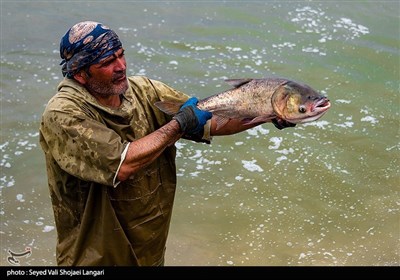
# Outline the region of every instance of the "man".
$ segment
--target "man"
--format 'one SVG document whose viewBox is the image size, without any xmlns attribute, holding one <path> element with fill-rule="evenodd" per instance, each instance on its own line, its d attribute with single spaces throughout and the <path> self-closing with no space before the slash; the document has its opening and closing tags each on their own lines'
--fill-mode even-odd
<svg viewBox="0 0 400 280">
<path fill-rule="evenodd" d="M 158 266 L 164 263 L 165 248 L 171 217 L 176 185 L 175 148 L 174 143 L 182 137 L 193 141 L 210 143 L 212 135 L 226 135 L 240 132 L 251 127 L 242 125 L 238 120 L 232 120 L 216 132 L 216 123 L 211 113 L 199 110 L 196 106 L 197 100 L 158 81 L 141 76 L 126 77 L 126 64 L 123 47 L 116 33 L 101 23 L 88 21 L 75 24 L 63 37 L 60 44 L 60 51 L 65 79 L 59 84 L 57 94 L 50 99 L 43 114 L 40 129 L 40 143 L 45 155 L 49 186 L 57 231 L 57 265 L 113 265 Z M 153 103 L 164 100 L 185 102 L 178 113 L 172 118 L 156 108 Z"/>
</svg>

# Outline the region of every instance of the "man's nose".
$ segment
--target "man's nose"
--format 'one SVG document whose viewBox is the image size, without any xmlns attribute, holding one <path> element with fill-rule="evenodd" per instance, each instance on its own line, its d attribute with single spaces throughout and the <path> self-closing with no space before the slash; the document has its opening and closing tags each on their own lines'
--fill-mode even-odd
<svg viewBox="0 0 400 280">
<path fill-rule="evenodd" d="M 115 63 L 115 67 L 117 71 L 122 71 L 126 70 L 126 63 L 125 58 L 116 58 Z"/>
</svg>

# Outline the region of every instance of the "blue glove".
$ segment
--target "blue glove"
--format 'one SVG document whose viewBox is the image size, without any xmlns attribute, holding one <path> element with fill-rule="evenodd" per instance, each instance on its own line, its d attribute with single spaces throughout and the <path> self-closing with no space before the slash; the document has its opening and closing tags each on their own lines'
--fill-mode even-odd
<svg viewBox="0 0 400 280">
<path fill-rule="evenodd" d="M 200 110 L 197 106 L 198 100 L 196 97 L 192 97 L 185 102 L 180 108 L 179 112 L 173 117 L 179 124 L 181 129 L 186 135 L 190 135 L 197 134 L 202 131 L 204 126 L 208 120 L 212 118 L 212 113 L 207 111 Z"/>
</svg>

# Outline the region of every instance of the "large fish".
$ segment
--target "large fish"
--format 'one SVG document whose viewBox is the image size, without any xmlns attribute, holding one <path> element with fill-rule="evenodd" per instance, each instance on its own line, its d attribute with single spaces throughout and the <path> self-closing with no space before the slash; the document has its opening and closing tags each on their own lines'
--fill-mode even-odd
<svg viewBox="0 0 400 280">
<path fill-rule="evenodd" d="M 267 122 L 273 122 L 280 129 L 279 125 L 286 123 L 293 124 L 310 122 L 319 119 L 330 108 L 331 104 L 327 97 L 323 96 L 307 85 L 281 78 L 266 78 L 264 79 L 234 79 L 226 80 L 233 88 L 217 94 L 208 97 L 199 101 L 197 107 L 202 110 L 212 112 L 217 121 L 217 129 L 222 127 L 231 119 L 239 119 L 245 124 L 255 124 Z M 165 113 L 172 115 L 176 114 L 182 104 L 165 101 L 159 101 L 154 104 Z"/>
</svg>

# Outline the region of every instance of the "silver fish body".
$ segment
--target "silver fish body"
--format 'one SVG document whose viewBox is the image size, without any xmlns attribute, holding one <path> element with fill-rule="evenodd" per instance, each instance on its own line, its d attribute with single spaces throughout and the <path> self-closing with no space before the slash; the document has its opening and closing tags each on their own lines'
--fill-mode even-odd
<svg viewBox="0 0 400 280">
<path fill-rule="evenodd" d="M 235 87 L 228 90 L 206 98 L 198 102 L 199 109 L 205 110 L 211 112 L 215 115 L 225 118 L 240 119 L 244 121 L 248 121 L 262 117 L 266 119 L 271 119 L 275 117 L 275 113 L 271 101 L 273 95 L 276 88 L 286 80 L 280 79 L 233 79 L 225 81 L 233 87 Z"/>
<path fill-rule="evenodd" d="M 330 101 L 310 87 L 287 79 L 279 78 L 267 78 L 263 79 L 234 79 L 226 80 L 233 88 L 198 101 L 197 108 L 211 112 L 217 120 L 217 129 L 223 126 L 230 119 L 239 119 L 245 124 L 263 123 L 276 119 L 280 119 L 294 124 L 314 121 L 320 118 L 331 106 Z M 166 102 L 156 102 L 156 106 L 166 113 L 173 114 L 177 112 L 181 104 L 177 105 L 172 109 L 171 105 Z"/>
</svg>

